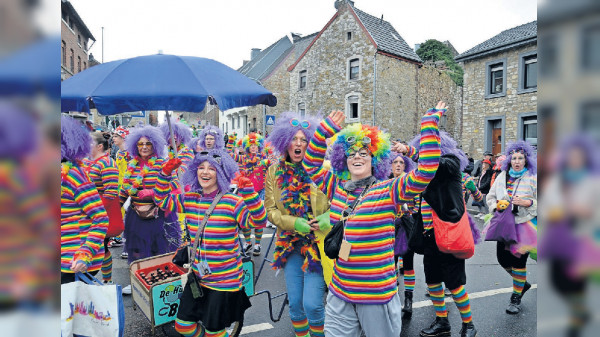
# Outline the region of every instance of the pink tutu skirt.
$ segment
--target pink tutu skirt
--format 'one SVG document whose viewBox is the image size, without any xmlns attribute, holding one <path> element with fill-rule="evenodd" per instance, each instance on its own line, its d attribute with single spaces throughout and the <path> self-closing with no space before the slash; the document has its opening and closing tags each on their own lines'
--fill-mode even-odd
<svg viewBox="0 0 600 337">
<path fill-rule="evenodd" d="M 516 224 L 517 236 L 517 243 L 510 245 L 510 251 L 514 256 L 519 257 L 523 254 L 530 253 L 537 253 L 537 217 L 531 220 L 524 223 Z"/>
</svg>

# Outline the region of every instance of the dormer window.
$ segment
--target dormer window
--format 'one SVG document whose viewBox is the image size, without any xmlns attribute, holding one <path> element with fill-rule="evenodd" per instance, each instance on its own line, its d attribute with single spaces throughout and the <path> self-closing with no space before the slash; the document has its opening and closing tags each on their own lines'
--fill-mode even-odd
<svg viewBox="0 0 600 337">
<path fill-rule="evenodd" d="M 346 36 L 347 41 L 350 41 L 352 38 L 352 32 L 348 32 L 347 31 Z"/>
</svg>

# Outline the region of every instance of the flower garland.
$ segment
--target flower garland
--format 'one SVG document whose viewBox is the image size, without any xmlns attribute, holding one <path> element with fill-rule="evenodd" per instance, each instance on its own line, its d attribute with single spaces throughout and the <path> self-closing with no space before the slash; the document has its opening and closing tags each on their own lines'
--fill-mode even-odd
<svg viewBox="0 0 600 337">
<path fill-rule="evenodd" d="M 153 157 L 148 160 L 148 165 L 144 166 L 141 170 L 140 175 L 136 176 L 132 181 L 131 177 L 139 163 L 140 158 L 136 156 L 136 157 L 129 162 L 128 167 L 123 179 L 123 187 L 128 191 L 129 195 L 133 195 L 137 194 L 138 190 L 142 186 L 143 180 L 150 171 L 150 167 L 154 167 L 156 162 L 156 157 Z"/>
<path fill-rule="evenodd" d="M 272 264 L 272 269 L 281 269 L 286 265 L 288 256 L 293 252 L 297 246 L 300 250 L 301 255 L 305 257 L 302 267 L 302 271 L 317 272 L 321 272 L 322 268 L 320 256 L 316 242 L 316 235 L 312 232 L 305 235 L 299 235 L 291 231 L 283 231 L 280 234 L 275 246 L 274 255 L 274 260 Z"/>
<path fill-rule="evenodd" d="M 243 159 L 243 164 L 241 168 L 244 174 L 245 175 L 249 177 L 260 164 L 259 162 L 264 159 L 263 156 L 257 155 L 246 154 Z M 256 175 L 260 175 L 260 172 L 257 172 Z"/>
<path fill-rule="evenodd" d="M 304 169 L 301 164 L 294 164 L 281 160 L 275 175 L 277 178 L 277 184 L 282 193 L 281 198 L 284 208 L 288 210 L 291 215 L 298 217 L 304 217 L 308 219 L 309 211 L 308 213 L 310 202 L 310 188 L 312 181 Z"/>
<path fill-rule="evenodd" d="M 171 147 L 169 147 L 169 151 L 168 155 L 169 159 L 173 159 L 175 155 L 175 153 Z M 177 149 L 179 155 L 184 146 L 184 144 L 180 144 Z"/>
</svg>

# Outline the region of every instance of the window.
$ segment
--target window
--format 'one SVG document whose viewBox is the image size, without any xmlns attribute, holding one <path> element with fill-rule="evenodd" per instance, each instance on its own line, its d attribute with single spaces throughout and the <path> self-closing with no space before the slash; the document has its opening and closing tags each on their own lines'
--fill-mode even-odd
<svg viewBox="0 0 600 337">
<path fill-rule="evenodd" d="M 71 73 L 74 73 L 74 50 L 72 49 L 70 49 L 70 69 Z"/>
<path fill-rule="evenodd" d="M 62 65 L 66 67 L 67 66 L 66 53 L 66 42 L 64 41 L 62 41 L 62 50 L 61 48 L 62 56 Z"/>
<path fill-rule="evenodd" d="M 81 70 L 82 63 L 81 62 L 81 58 L 82 57 L 78 56 L 78 72 L 81 72 L 82 68 Z"/>
<path fill-rule="evenodd" d="M 600 70 L 600 24 L 595 24 L 597 25 L 589 26 L 583 30 L 582 35 L 582 52 L 581 50 L 583 68 L 586 70 Z"/>
<path fill-rule="evenodd" d="M 240 117 L 238 114 L 237 119 L 237 123 L 239 129 L 241 126 L 240 121 Z"/>
<path fill-rule="evenodd" d="M 84 60 L 83 65 L 83 70 L 86 70 L 87 68 L 87 64 Z"/>
<path fill-rule="evenodd" d="M 589 134 L 593 137 L 598 141 L 600 141 L 600 101 L 592 101 L 594 102 L 589 102 L 583 105 L 581 110 L 580 117 L 580 126 L 581 130 Z"/>
<path fill-rule="evenodd" d="M 496 65 L 490 69 L 491 83 L 491 88 L 490 93 L 493 94 L 497 94 L 502 92 L 503 90 L 503 79 L 504 77 L 503 72 L 503 68 L 501 64 L 497 64 L 499 65 Z"/>
<path fill-rule="evenodd" d="M 550 76 L 554 75 L 558 73 L 558 56 L 559 50 L 556 36 L 552 35 L 541 37 L 538 47 L 541 56 L 540 61 L 540 76 Z"/>
<path fill-rule="evenodd" d="M 359 78 L 359 59 L 357 58 L 353 59 L 351 59 L 349 63 L 349 79 L 351 80 L 355 80 Z"/>
<path fill-rule="evenodd" d="M 299 88 L 302 89 L 306 88 L 306 81 L 307 71 L 305 70 L 301 71 L 300 70 L 299 77 Z"/>
<path fill-rule="evenodd" d="M 256 129 L 257 125 L 257 118 L 255 117 L 253 117 L 252 125 L 252 129 Z"/>
<path fill-rule="evenodd" d="M 303 117 L 304 117 L 306 112 L 305 107 L 305 103 L 299 103 L 298 106 L 298 112 L 302 118 Z"/>
<path fill-rule="evenodd" d="M 518 116 L 518 125 L 517 140 L 524 140 L 528 141 L 532 145 L 537 147 L 538 142 L 537 141 L 538 137 L 537 132 L 538 128 L 537 117 L 537 112 L 530 112 L 526 113 L 520 113 Z"/>
<path fill-rule="evenodd" d="M 348 95 L 346 99 L 347 101 L 346 117 L 349 121 L 356 122 L 354 121 L 359 121 L 360 117 L 360 97 L 357 95 Z"/>
<path fill-rule="evenodd" d="M 537 52 L 533 51 L 535 52 L 530 52 L 520 55 L 519 60 L 519 86 L 517 91 L 519 94 L 524 93 L 532 92 L 537 90 Z"/>
<path fill-rule="evenodd" d="M 78 43 L 81 47 L 81 37 L 78 33 L 77 40 L 78 38 Z"/>
<path fill-rule="evenodd" d="M 486 84 L 485 98 L 492 98 L 501 97 L 506 95 L 506 59 L 503 59 L 486 63 Z"/>
<path fill-rule="evenodd" d="M 352 39 L 352 32 L 347 32 L 346 37 L 348 42 L 349 41 Z"/>
</svg>

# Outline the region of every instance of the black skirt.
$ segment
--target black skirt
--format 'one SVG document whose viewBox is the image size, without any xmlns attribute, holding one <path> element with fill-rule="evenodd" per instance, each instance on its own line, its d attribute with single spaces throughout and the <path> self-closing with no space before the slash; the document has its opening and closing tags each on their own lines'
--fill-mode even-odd
<svg viewBox="0 0 600 337">
<path fill-rule="evenodd" d="M 193 298 L 189 280 L 185 287 L 181 298 L 177 316 L 178 319 L 190 322 L 196 322 L 200 321 L 206 330 L 216 332 L 225 329 L 237 321 L 243 321 L 244 313 L 251 305 L 247 295 L 243 289 L 235 292 L 221 291 L 210 289 L 205 287 L 201 287 L 203 296 L 196 299 Z"/>
</svg>

